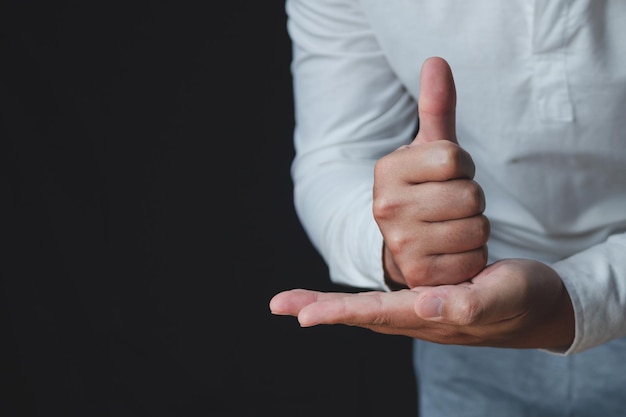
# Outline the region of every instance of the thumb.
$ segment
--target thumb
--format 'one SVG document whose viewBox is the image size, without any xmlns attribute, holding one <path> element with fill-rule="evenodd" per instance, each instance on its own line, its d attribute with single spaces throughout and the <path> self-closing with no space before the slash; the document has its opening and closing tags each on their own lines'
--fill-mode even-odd
<svg viewBox="0 0 626 417">
<path fill-rule="evenodd" d="M 459 326 L 472 326 L 494 323 L 502 323 L 511 318 L 519 317 L 529 298 L 539 299 L 540 297 L 534 294 L 549 294 L 550 292 L 544 284 L 548 279 L 542 280 L 541 285 L 536 287 L 522 276 L 515 275 L 517 270 L 506 264 L 510 262 L 501 261 L 488 266 L 484 269 L 470 281 L 454 285 L 443 285 L 432 287 L 425 287 L 421 290 L 414 306 L 416 314 L 423 319 L 432 320 Z"/>
<path fill-rule="evenodd" d="M 436 321 L 457 326 L 466 326 L 477 325 L 479 319 L 484 319 L 485 312 L 481 297 L 474 293 L 469 286 L 461 285 L 443 285 L 429 288 L 421 292 L 414 306 L 416 314 L 423 319 Z"/>
<path fill-rule="evenodd" d="M 456 93 L 454 81 L 450 66 L 443 58 L 432 57 L 425 60 L 422 66 L 420 77 L 420 93 L 418 99 L 419 131 L 413 143 L 421 143 L 442 140 L 449 140 L 456 143 L 455 115 L 456 99 Z"/>
</svg>

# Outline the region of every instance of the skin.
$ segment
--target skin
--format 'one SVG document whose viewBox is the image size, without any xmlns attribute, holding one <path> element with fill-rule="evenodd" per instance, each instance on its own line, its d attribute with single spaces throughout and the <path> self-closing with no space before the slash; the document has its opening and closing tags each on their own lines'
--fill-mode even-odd
<svg viewBox="0 0 626 417">
<path fill-rule="evenodd" d="M 485 199 L 482 189 L 473 179 L 475 167 L 470 154 L 460 147 L 456 139 L 455 120 L 456 93 L 452 73 L 446 61 L 439 58 L 431 58 L 424 63 L 420 76 L 421 90 L 418 102 L 420 129 L 412 143 L 402 147 L 378 160 L 374 170 L 373 211 L 374 217 L 384 238 L 383 260 L 387 280 L 391 287 L 413 287 L 421 285 L 454 284 L 468 280 L 484 268 L 487 262 L 487 240 L 489 236 L 489 220 L 482 214 L 485 208 Z"/>
<path fill-rule="evenodd" d="M 385 239 L 383 259 L 387 281 L 394 287 L 405 288 L 394 292 L 329 293 L 300 289 L 289 290 L 277 294 L 269 301 L 272 314 L 295 316 L 303 327 L 325 324 L 339 324 L 363 327 L 379 333 L 401 335 L 444 344 L 522 348 L 538 348 L 564 351 L 572 343 L 574 336 L 574 314 L 570 298 L 558 274 L 549 266 L 536 261 L 523 259 L 506 259 L 486 266 L 487 252 L 486 243 L 489 232 L 488 220 L 483 215 L 485 200 L 480 187 L 473 181 L 474 165 L 469 155 L 456 142 L 454 113 L 456 101 L 452 72 L 445 60 L 436 57 L 424 61 L 420 80 L 422 86 L 419 99 L 420 131 L 410 145 L 402 147 L 381 159 L 376 167 L 374 194 L 374 214 Z"/>
<path fill-rule="evenodd" d="M 558 275 L 550 268 L 538 262 L 520 259 L 510 259 L 490 265 L 470 281 L 454 285 L 445 285 L 430 287 L 418 287 L 391 292 L 372 291 L 353 294 L 345 293 L 327 293 L 302 289 L 284 291 L 274 296 L 270 302 L 272 314 L 296 316 L 302 327 L 335 324 L 363 327 L 379 333 L 407 336 L 442 344 L 520 348 L 539 348 L 563 351 L 572 343 L 574 335 L 574 321 L 571 303 Z"/>
</svg>

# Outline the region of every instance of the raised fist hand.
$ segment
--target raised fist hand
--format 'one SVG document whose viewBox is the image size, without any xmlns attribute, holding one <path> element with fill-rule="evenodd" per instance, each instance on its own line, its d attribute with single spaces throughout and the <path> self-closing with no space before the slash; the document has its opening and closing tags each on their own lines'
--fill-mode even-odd
<svg viewBox="0 0 626 417">
<path fill-rule="evenodd" d="M 468 280 L 480 272 L 487 263 L 487 242 L 490 229 L 488 219 L 483 215 L 485 200 L 481 187 L 473 180 L 475 167 L 470 155 L 457 143 L 455 123 L 456 92 L 452 73 L 447 61 L 433 56 L 423 63 L 420 79 L 420 94 L 418 99 L 419 131 L 412 143 L 401 147 L 380 159 L 375 168 L 373 214 L 384 237 L 383 260 L 387 282 L 392 287 L 455 284 Z"/>
</svg>

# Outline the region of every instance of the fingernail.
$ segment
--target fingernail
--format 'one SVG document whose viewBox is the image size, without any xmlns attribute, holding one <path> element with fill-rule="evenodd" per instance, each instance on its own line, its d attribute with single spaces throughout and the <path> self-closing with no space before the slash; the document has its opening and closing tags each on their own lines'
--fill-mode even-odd
<svg viewBox="0 0 626 417">
<path fill-rule="evenodd" d="M 442 300 L 438 297 L 426 297 L 421 303 L 420 312 L 420 316 L 427 319 L 441 317 L 442 309 Z"/>
</svg>

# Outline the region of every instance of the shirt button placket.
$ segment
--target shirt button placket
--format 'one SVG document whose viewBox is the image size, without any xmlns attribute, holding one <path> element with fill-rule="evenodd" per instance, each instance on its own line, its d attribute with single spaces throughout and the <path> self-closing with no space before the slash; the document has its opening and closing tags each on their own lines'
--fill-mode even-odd
<svg viewBox="0 0 626 417">
<path fill-rule="evenodd" d="M 537 105 L 540 119 L 546 121 L 569 122 L 574 121 L 574 113 L 568 85 L 566 68 L 567 30 L 567 20 L 569 9 L 569 0 L 534 0 L 534 8 L 532 42 L 533 64 L 533 77 L 536 94 Z"/>
</svg>

